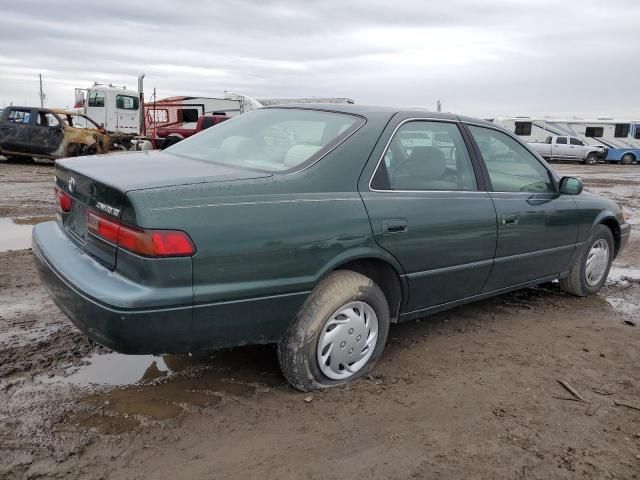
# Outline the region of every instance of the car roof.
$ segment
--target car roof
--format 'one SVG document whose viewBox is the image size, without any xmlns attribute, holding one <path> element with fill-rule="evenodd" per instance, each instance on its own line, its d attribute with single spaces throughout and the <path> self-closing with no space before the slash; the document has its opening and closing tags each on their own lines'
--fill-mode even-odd
<svg viewBox="0 0 640 480">
<path fill-rule="evenodd" d="M 382 115 L 391 116 L 398 114 L 409 117 L 450 120 L 457 120 L 496 127 L 499 127 L 494 123 L 481 119 L 470 117 L 457 115 L 452 113 L 436 112 L 423 107 L 403 107 L 383 106 L 356 104 L 303 103 L 296 103 L 294 104 L 274 105 L 263 108 L 276 108 L 309 109 L 345 113 L 363 116 L 364 117 Z"/>
</svg>

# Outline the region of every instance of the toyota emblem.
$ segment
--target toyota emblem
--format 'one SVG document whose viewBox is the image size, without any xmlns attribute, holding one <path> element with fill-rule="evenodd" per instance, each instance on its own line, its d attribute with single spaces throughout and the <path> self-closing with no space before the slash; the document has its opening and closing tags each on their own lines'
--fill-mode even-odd
<svg viewBox="0 0 640 480">
<path fill-rule="evenodd" d="M 75 185 L 76 183 L 74 177 L 69 177 L 68 182 L 68 189 L 70 193 L 73 193 L 75 189 Z"/>
</svg>

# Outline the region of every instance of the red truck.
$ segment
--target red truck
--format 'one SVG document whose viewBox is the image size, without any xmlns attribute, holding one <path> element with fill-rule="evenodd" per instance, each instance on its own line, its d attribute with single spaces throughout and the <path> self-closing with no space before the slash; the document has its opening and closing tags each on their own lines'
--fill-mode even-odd
<svg viewBox="0 0 640 480">
<path fill-rule="evenodd" d="M 159 149 L 164 149 L 172 145 L 205 129 L 209 128 L 229 119 L 229 116 L 221 114 L 215 114 L 213 115 L 204 115 L 200 116 L 195 124 L 193 123 L 178 122 L 157 128 L 153 140 L 154 148 Z"/>
</svg>

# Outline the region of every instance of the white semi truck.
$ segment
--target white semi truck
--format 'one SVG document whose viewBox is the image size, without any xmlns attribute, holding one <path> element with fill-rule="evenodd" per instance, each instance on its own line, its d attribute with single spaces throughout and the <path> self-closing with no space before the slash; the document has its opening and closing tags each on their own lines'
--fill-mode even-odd
<svg viewBox="0 0 640 480">
<path fill-rule="evenodd" d="M 188 97 L 184 96 L 144 102 L 143 84 L 144 74 L 138 77 L 138 91 L 110 84 L 95 83 L 90 88 L 75 88 L 75 110 L 86 115 L 109 132 L 120 132 L 145 137 L 149 129 L 179 122 L 196 122 L 199 116 L 218 112 L 222 112 L 231 117 L 261 107 L 260 103 L 246 96 L 231 92 L 225 92 L 225 98 L 197 97 Z"/>
</svg>

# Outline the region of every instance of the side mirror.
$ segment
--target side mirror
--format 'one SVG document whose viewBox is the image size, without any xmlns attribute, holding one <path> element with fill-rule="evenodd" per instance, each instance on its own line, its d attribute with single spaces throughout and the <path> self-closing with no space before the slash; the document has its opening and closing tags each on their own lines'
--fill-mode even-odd
<svg viewBox="0 0 640 480">
<path fill-rule="evenodd" d="M 583 184 L 582 180 L 576 177 L 570 177 L 562 177 L 559 184 L 559 191 L 561 194 L 576 195 L 580 194 L 583 189 Z"/>
</svg>

